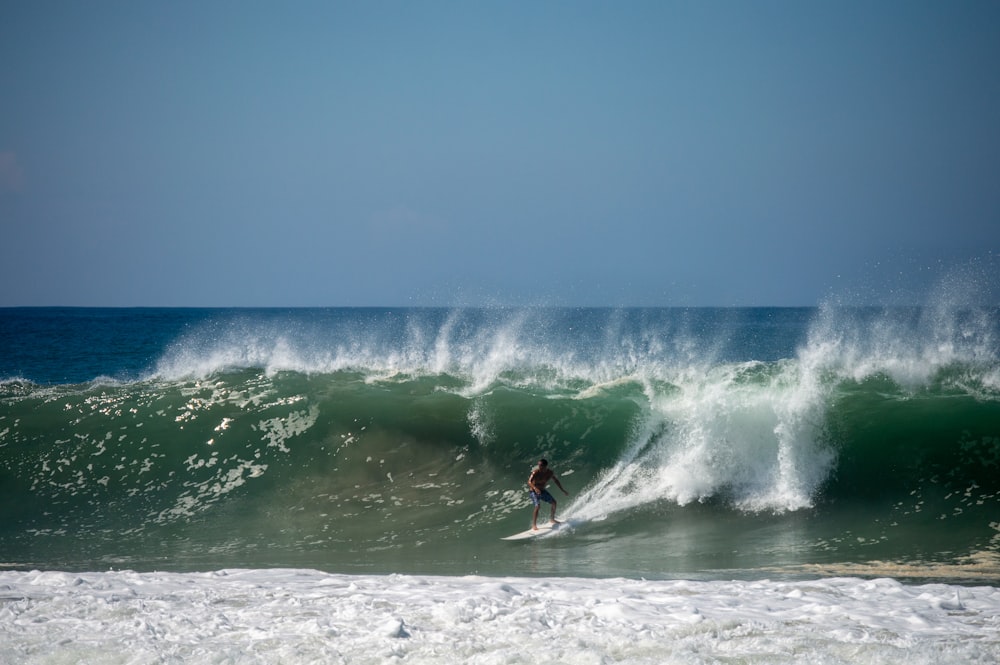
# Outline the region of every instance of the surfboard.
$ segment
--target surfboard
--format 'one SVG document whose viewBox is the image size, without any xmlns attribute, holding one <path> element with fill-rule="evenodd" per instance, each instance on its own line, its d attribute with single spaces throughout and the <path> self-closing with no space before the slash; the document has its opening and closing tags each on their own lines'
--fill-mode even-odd
<svg viewBox="0 0 1000 665">
<path fill-rule="evenodd" d="M 537 530 L 530 529 L 513 535 L 502 538 L 502 540 L 514 541 L 517 540 L 523 540 L 550 535 L 568 525 L 564 522 L 554 524 L 550 522 L 543 525 L 539 525 Z"/>
</svg>

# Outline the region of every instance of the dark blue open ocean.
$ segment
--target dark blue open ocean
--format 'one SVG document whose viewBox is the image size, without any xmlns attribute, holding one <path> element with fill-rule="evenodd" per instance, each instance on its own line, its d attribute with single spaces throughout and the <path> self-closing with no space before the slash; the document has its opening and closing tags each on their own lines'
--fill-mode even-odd
<svg viewBox="0 0 1000 665">
<path fill-rule="evenodd" d="M 297 567 L 344 573 L 516 574 L 708 579 L 853 575 L 995 583 L 1000 581 L 1000 319 L 997 309 L 892 308 L 888 309 L 3 309 L 0 320 L 0 563 L 12 569 L 209 571 L 227 568 Z M 549 459 L 571 496 L 556 495 L 573 529 L 547 540 L 511 544 L 499 538 L 527 528 L 531 512 L 524 481 L 539 455 Z"/>
</svg>

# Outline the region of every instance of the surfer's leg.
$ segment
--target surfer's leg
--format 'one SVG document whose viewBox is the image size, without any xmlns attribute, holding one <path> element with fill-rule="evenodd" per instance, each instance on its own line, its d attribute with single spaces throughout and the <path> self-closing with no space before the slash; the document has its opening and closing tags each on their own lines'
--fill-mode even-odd
<svg viewBox="0 0 1000 665">
<path fill-rule="evenodd" d="M 529 491 L 529 495 L 533 503 L 534 507 L 532 521 L 532 530 L 537 530 L 537 518 L 539 513 L 540 507 L 540 496 L 533 491 Z"/>
<path fill-rule="evenodd" d="M 555 524 L 560 523 L 555 519 L 557 503 L 554 498 L 551 502 L 551 512 L 550 521 Z"/>
</svg>

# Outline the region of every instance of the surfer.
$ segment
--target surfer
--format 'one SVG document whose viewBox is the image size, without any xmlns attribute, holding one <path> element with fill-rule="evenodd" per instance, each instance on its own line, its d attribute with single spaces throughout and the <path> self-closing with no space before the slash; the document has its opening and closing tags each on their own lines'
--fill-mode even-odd
<svg viewBox="0 0 1000 665">
<path fill-rule="evenodd" d="M 569 496 L 552 470 L 548 468 L 548 461 L 544 458 L 539 460 L 537 467 L 533 469 L 527 481 L 530 496 L 534 506 L 532 522 L 532 530 L 538 530 L 537 521 L 541 500 L 551 504 L 551 523 L 556 524 L 560 523 L 555 519 L 557 503 L 553 496 L 546 490 L 546 486 L 551 479 L 565 495 Z"/>
</svg>

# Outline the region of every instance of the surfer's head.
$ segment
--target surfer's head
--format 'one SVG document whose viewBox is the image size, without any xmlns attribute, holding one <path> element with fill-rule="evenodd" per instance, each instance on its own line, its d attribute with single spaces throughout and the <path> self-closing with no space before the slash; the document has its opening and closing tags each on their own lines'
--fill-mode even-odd
<svg viewBox="0 0 1000 665">
<path fill-rule="evenodd" d="M 543 459 L 540 459 L 538 463 L 539 467 L 543 467 L 543 468 L 548 466 L 548 462 L 546 459 L 542 458 Z"/>
</svg>

